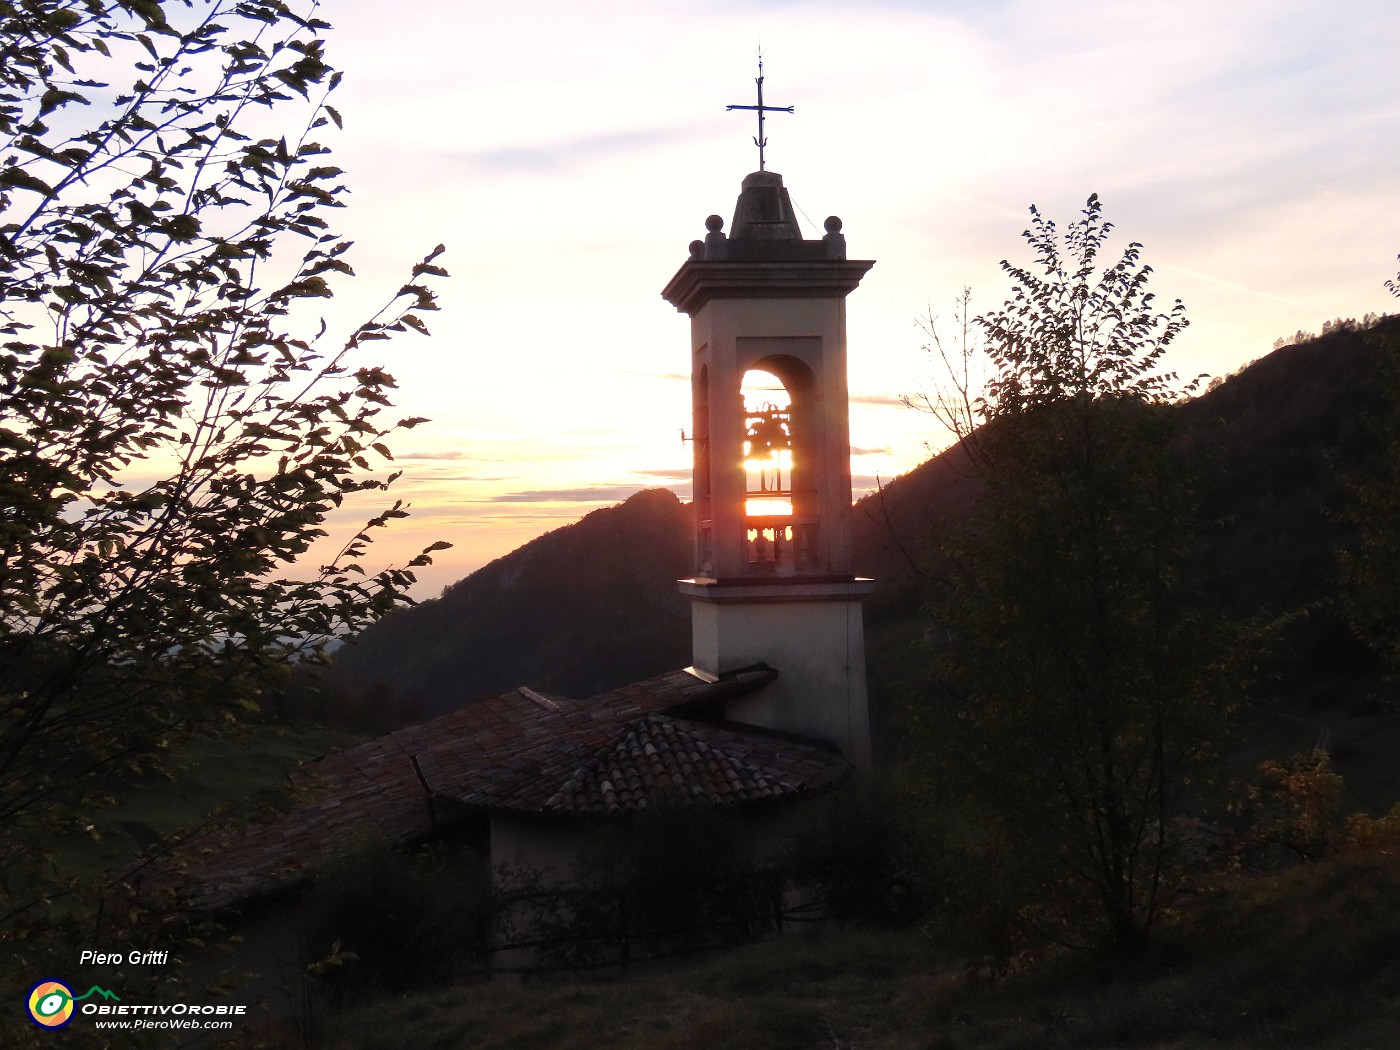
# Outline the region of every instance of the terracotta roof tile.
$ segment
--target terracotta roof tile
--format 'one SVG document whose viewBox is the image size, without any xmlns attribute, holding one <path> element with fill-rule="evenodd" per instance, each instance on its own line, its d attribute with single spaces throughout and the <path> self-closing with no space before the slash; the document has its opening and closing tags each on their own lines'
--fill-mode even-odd
<svg viewBox="0 0 1400 1050">
<path fill-rule="evenodd" d="M 610 814 L 669 804 L 737 805 L 778 799 L 793 800 L 829 790 L 850 774 L 851 764 L 830 750 L 786 739 L 653 714 L 626 724 L 612 742 L 594 754 L 567 778 L 545 802 L 544 811 L 592 815 Z"/>
</svg>

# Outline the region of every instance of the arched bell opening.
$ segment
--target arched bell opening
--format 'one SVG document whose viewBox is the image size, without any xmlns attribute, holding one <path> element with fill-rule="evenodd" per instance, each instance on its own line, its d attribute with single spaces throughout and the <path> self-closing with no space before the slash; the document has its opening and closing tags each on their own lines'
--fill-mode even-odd
<svg viewBox="0 0 1400 1050">
<path fill-rule="evenodd" d="M 742 450 L 745 475 L 745 518 L 792 516 L 791 479 L 793 464 L 791 429 L 791 396 L 776 376 L 765 371 L 751 370 L 744 374 L 741 390 L 744 408 L 744 434 Z"/>
<path fill-rule="evenodd" d="M 816 475 L 816 444 L 813 439 L 812 382 L 809 367 L 794 358 L 777 356 L 763 359 L 745 372 L 740 386 L 743 405 L 744 543 L 746 570 L 755 573 L 788 574 L 816 570 L 816 516 L 811 481 Z"/>
</svg>

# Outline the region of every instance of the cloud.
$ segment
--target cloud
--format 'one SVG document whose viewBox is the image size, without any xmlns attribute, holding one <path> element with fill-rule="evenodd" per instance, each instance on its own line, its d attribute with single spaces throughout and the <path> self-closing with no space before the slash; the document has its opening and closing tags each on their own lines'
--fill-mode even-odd
<svg viewBox="0 0 1400 1050">
<path fill-rule="evenodd" d="M 890 395 L 850 395 L 849 403 L 883 407 L 896 407 L 903 408 L 907 406 L 901 397 Z"/>
<path fill-rule="evenodd" d="M 692 477 L 692 469 L 689 465 L 681 468 L 665 469 L 637 470 L 632 473 L 650 477 L 673 479 L 681 481 L 690 481 Z"/>
<path fill-rule="evenodd" d="M 851 455 L 855 456 L 874 455 L 888 455 L 893 454 L 894 450 L 890 447 L 870 448 L 863 448 L 852 446 L 850 450 Z"/>
<path fill-rule="evenodd" d="M 452 154 L 449 160 L 480 170 L 507 173 L 553 172 L 588 162 L 650 152 L 711 133 L 713 129 L 702 123 L 660 124 L 647 127 L 612 131 L 560 140 L 534 147 L 510 147 L 474 152 Z"/>
<path fill-rule="evenodd" d="M 516 474 L 500 476 L 461 474 L 420 473 L 410 477 L 406 475 L 399 485 L 412 493 L 413 498 L 434 499 L 454 499 L 459 491 L 455 488 L 444 488 L 439 486 L 467 484 L 495 484 L 518 479 L 520 475 Z"/>
<path fill-rule="evenodd" d="M 486 516 L 465 516 L 453 522 L 455 528 L 490 531 L 506 526 L 523 526 L 542 525 L 555 528 L 560 522 L 571 522 L 579 519 L 580 513 L 573 507 L 564 506 L 555 508 L 545 508 L 538 510 L 493 514 Z"/>
<path fill-rule="evenodd" d="M 455 449 L 394 452 L 394 462 L 439 462 L 450 463 L 468 461 L 481 463 L 514 464 L 520 460 L 521 456 L 509 454 L 487 455 Z"/>
<path fill-rule="evenodd" d="M 852 493 L 856 498 L 874 491 L 891 480 L 889 476 L 865 475 L 852 475 Z"/>
<path fill-rule="evenodd" d="M 401 453 L 396 454 L 396 460 L 415 461 L 453 461 L 471 458 L 475 458 L 460 450 L 446 450 L 442 451 L 425 451 Z"/>
<path fill-rule="evenodd" d="M 562 502 L 587 503 L 621 502 L 646 487 L 635 484 L 621 484 L 558 489 L 531 490 L 505 493 L 493 497 L 487 502 L 504 503 L 539 503 Z"/>
</svg>

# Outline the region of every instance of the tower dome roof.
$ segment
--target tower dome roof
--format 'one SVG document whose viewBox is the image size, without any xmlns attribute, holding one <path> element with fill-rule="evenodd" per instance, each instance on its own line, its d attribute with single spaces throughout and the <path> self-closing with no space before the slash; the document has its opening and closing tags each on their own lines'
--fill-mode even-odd
<svg viewBox="0 0 1400 1050">
<path fill-rule="evenodd" d="M 780 174 L 768 170 L 750 173 L 743 181 L 740 195 L 737 200 L 729 237 L 731 241 L 802 241 L 802 237 L 793 206 Z"/>
</svg>

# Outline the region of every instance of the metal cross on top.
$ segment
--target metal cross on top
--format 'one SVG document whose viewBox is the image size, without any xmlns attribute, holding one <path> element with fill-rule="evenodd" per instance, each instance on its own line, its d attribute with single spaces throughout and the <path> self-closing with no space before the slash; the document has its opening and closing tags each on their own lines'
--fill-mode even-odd
<svg viewBox="0 0 1400 1050">
<path fill-rule="evenodd" d="M 766 111 L 794 113 L 796 107 L 790 106 L 785 107 L 765 106 L 763 99 L 763 67 L 761 53 L 758 61 L 759 75 L 755 81 L 757 88 L 757 105 L 728 105 L 725 111 L 740 110 L 756 110 L 758 115 L 758 136 L 752 139 L 759 150 L 760 162 L 759 171 L 765 170 L 765 161 L 764 150 L 766 146 L 766 138 L 764 134 L 764 115 Z"/>
</svg>

